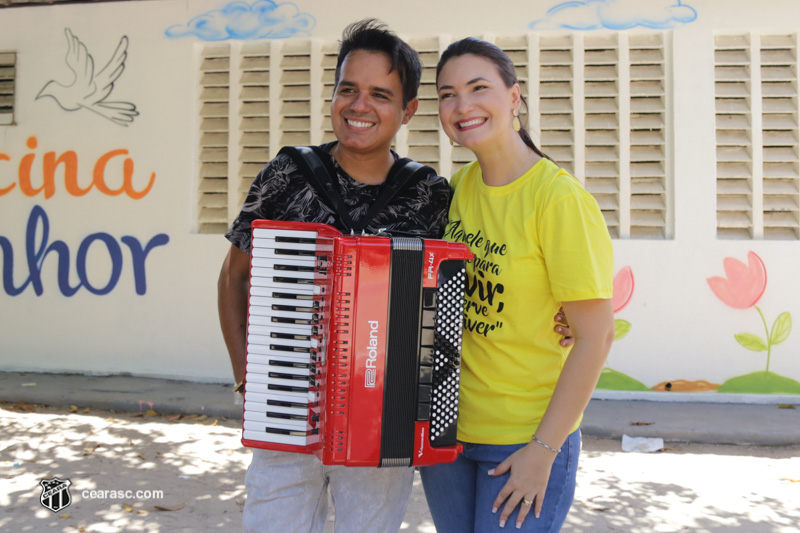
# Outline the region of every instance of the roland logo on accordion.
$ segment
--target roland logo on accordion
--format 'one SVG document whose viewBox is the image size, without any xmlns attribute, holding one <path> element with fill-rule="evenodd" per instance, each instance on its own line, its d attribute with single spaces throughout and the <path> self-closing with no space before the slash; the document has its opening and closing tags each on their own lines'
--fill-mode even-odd
<svg viewBox="0 0 800 533">
<path fill-rule="evenodd" d="M 378 335 L 379 321 L 375 320 L 368 321 L 370 335 L 369 344 L 366 350 L 367 354 L 365 376 L 365 387 L 374 388 L 376 383 L 376 370 L 378 347 Z"/>
<path fill-rule="evenodd" d="M 259 220 L 253 223 L 242 444 L 246 446 L 317 455 L 323 463 L 356 466 L 421 466 L 454 461 L 462 448 L 456 441 L 465 283 L 465 262 L 473 257 L 464 244 L 429 239 L 388 236 L 350 236 L 324 224 Z"/>
</svg>

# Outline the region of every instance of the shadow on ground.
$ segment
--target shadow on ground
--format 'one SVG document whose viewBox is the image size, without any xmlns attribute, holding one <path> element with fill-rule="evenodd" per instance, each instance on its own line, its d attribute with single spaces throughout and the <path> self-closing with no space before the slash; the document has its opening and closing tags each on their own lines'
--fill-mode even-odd
<svg viewBox="0 0 800 533">
<path fill-rule="evenodd" d="M 195 415 L 130 414 L 76 408 L 72 409 L 17 404 L 0 404 L 0 431 L 4 437 L 0 446 L 0 530 L 19 532 L 167 532 L 240 531 L 244 497 L 244 478 L 251 452 L 240 445 L 240 422 Z M 586 439 L 580 465 L 578 491 L 563 533 L 592 533 L 610 531 L 633 533 L 680 532 L 796 533 L 800 512 L 800 446 L 771 448 L 754 446 L 672 445 L 668 452 L 653 454 L 621 453 L 618 440 Z M 55 477 L 71 480 L 72 505 L 54 514 L 42 506 L 40 480 Z M 402 532 L 435 533 L 417 477 Z M 333 531 L 329 521 L 325 533 Z"/>
<path fill-rule="evenodd" d="M 238 442 L 238 422 L 199 417 L 134 416 L 120 413 L 106 413 L 96 416 L 92 413 L 58 413 L 56 409 L 19 405 L 0 412 L 4 444 L 0 453 L 3 466 L 0 529 L 12 528 L 15 532 L 64 531 L 235 531 L 241 529 L 241 513 L 244 500 L 244 475 L 250 454 Z M 40 480 L 54 477 L 71 480 L 72 504 L 55 514 L 42 506 Z"/>
</svg>

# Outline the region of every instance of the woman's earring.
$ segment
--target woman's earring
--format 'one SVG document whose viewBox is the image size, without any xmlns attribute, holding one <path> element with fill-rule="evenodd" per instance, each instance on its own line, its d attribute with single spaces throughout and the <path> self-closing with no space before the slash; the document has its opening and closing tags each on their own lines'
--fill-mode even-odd
<svg viewBox="0 0 800 533">
<path fill-rule="evenodd" d="M 519 117 L 519 111 L 520 110 L 516 109 L 513 112 L 514 117 L 513 119 L 512 126 L 514 130 L 514 131 L 519 132 L 521 128 L 521 125 Z"/>
<path fill-rule="evenodd" d="M 452 138 L 449 138 L 450 145 L 451 147 L 454 146 L 454 140 L 453 142 Z"/>
</svg>

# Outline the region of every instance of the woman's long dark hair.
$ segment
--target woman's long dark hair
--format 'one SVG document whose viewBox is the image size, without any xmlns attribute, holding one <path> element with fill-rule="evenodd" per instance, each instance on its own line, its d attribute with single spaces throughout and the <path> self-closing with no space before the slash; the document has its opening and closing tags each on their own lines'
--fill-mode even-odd
<svg viewBox="0 0 800 533">
<path fill-rule="evenodd" d="M 450 59 L 465 55 L 473 55 L 485 58 L 495 65 L 501 78 L 506 86 L 510 89 L 518 81 L 513 64 L 509 57 L 497 46 L 488 42 L 471 37 L 467 37 L 449 45 L 442 55 L 437 65 L 436 74 L 437 86 L 440 73 L 443 67 Z M 525 126 L 523 125 L 518 132 L 524 143 L 537 154 L 542 157 L 549 159 L 535 144 Z M 522 103 L 525 107 L 527 113 L 529 109 L 525 98 L 521 95 Z"/>
</svg>

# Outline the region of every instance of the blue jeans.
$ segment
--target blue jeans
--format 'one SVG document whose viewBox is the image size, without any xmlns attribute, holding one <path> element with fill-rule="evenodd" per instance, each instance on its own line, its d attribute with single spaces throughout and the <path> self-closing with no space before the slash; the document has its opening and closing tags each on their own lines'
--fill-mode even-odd
<svg viewBox="0 0 800 533">
<path fill-rule="evenodd" d="M 509 473 L 496 477 L 488 475 L 489 471 L 525 445 L 492 445 L 463 443 L 464 451 L 454 463 L 419 468 L 426 497 L 435 526 L 438 533 L 480 533 L 514 531 L 519 507 L 514 510 L 507 520 L 506 528 L 500 528 L 499 521 L 502 505 L 496 514 L 492 514 L 492 504 L 509 477 Z M 536 519 L 532 509 L 523 523 L 520 532 L 554 533 L 560 531 L 573 501 L 581 442 L 580 430 L 576 430 L 568 438 L 553 464 L 540 517 Z"/>
</svg>

